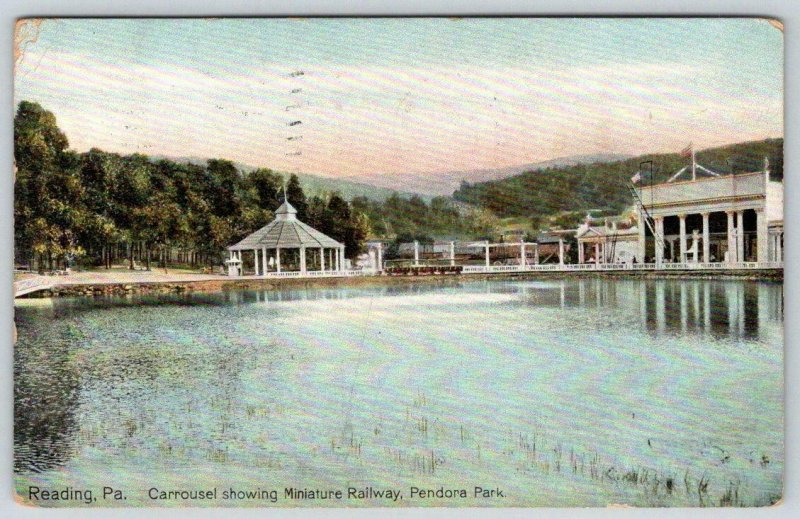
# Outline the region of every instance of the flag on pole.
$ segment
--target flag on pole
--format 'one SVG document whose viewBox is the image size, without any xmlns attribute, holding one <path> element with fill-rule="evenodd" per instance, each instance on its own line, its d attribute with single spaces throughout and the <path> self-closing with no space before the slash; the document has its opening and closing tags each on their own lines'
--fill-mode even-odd
<svg viewBox="0 0 800 519">
<path fill-rule="evenodd" d="M 692 156 L 693 154 L 693 145 L 691 141 L 682 151 L 681 149 L 680 155 L 681 157 L 688 158 Z"/>
<path fill-rule="evenodd" d="M 641 181 L 641 172 L 637 171 L 635 175 L 630 179 L 631 183 L 635 184 Z"/>
</svg>

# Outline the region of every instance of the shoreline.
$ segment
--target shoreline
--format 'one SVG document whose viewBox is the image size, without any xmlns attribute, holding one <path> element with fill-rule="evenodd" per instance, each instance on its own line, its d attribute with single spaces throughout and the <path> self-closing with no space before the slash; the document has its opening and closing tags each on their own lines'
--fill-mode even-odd
<svg viewBox="0 0 800 519">
<path fill-rule="evenodd" d="M 301 278 L 245 278 L 233 279 L 221 276 L 217 279 L 182 279 L 178 277 L 168 280 L 109 281 L 80 283 L 72 282 L 57 284 L 45 289 L 22 295 L 16 298 L 87 297 L 138 294 L 155 294 L 201 292 L 222 292 L 244 290 L 278 290 L 290 288 L 313 289 L 345 286 L 354 287 L 405 285 L 410 284 L 434 284 L 445 285 L 469 281 L 499 280 L 584 279 L 596 278 L 603 279 L 633 279 L 656 280 L 661 279 L 783 281 L 783 269 L 743 270 L 719 272 L 697 271 L 613 271 L 561 272 L 555 271 L 517 272 L 459 275 L 450 274 L 426 275 L 335 277 Z"/>
</svg>

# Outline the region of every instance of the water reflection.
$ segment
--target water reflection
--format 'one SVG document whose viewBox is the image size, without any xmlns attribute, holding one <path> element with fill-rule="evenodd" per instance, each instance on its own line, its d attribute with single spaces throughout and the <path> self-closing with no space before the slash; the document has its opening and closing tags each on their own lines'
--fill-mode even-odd
<svg viewBox="0 0 800 519">
<path fill-rule="evenodd" d="M 76 416 L 76 411 L 80 388 L 80 377 L 74 365 L 59 347 L 80 340 L 79 335 L 72 326 L 57 326 L 42 330 L 31 329 L 24 323 L 17 323 L 20 337 L 31 334 L 42 342 L 43 348 L 18 347 L 15 351 L 14 390 L 15 399 L 14 416 L 14 440 L 15 448 L 14 471 L 38 473 L 58 467 L 70 458 L 75 448 L 76 433 L 79 425 Z"/>
<path fill-rule="evenodd" d="M 519 284 L 514 287 L 531 304 L 548 307 L 573 308 L 594 308 L 604 312 L 622 310 L 638 316 L 642 327 L 655 334 L 690 333 L 707 333 L 718 337 L 727 336 L 749 339 L 759 338 L 759 331 L 769 321 L 780 321 L 783 316 L 783 304 L 782 283 L 701 280 L 676 282 L 668 280 L 636 281 L 610 281 L 598 279 L 581 279 L 549 282 L 545 284 Z"/>
<path fill-rule="evenodd" d="M 342 300 L 358 297 L 408 296 L 430 294 L 441 291 L 442 287 L 435 285 L 420 284 L 422 285 L 403 285 L 383 287 L 369 287 L 361 289 L 353 288 L 328 288 L 288 290 L 255 290 L 223 292 L 205 297 L 229 304 L 242 304 L 272 302 L 282 302 Z M 474 291 L 476 285 L 469 283 L 464 284 L 456 282 L 446 286 L 451 289 L 459 289 L 471 285 Z M 490 291 L 496 290 L 487 284 L 483 290 Z"/>
<path fill-rule="evenodd" d="M 221 467 L 282 467 L 284 482 L 314 473 L 308 466 L 308 451 L 317 453 L 336 470 L 345 470 L 332 443 L 359 433 L 381 454 L 384 438 L 395 438 L 392 448 L 418 449 L 421 444 L 410 441 L 407 408 L 423 393 L 441 420 L 451 416 L 456 438 L 483 423 L 508 428 L 530 426 L 531 409 L 553 431 L 572 429 L 594 436 L 632 434 L 628 416 L 649 417 L 639 463 L 651 463 L 647 438 L 660 432 L 671 439 L 678 419 L 698 429 L 689 435 L 678 458 L 695 448 L 692 437 L 718 438 L 734 418 L 764 420 L 751 426 L 760 445 L 773 445 L 772 433 L 780 430 L 780 354 L 729 357 L 725 349 L 714 350 L 697 337 L 721 337 L 765 346 L 764 351 L 780 351 L 780 324 L 783 314 L 782 284 L 733 281 L 711 281 L 573 279 L 544 281 L 465 282 L 379 287 L 65 299 L 19 302 L 15 314 L 20 337 L 15 353 L 15 472 L 42 478 L 73 472 L 101 474 L 113 467 L 139 478 L 137 462 L 160 474 L 169 463 L 214 475 Z M 377 458 L 367 474 L 358 462 L 350 475 L 356 480 L 396 480 L 390 465 Z M 759 383 L 741 394 L 708 397 L 708 378 L 724 388 Z M 596 431 L 594 411 L 614 409 L 625 419 L 611 417 Z M 441 448 L 453 459 L 460 456 L 461 443 Z M 587 343 L 587 331 L 598 331 L 592 348 L 574 348 Z M 515 470 L 497 465 L 498 478 Z M 486 419 L 486 406 L 499 411 Z"/>
</svg>

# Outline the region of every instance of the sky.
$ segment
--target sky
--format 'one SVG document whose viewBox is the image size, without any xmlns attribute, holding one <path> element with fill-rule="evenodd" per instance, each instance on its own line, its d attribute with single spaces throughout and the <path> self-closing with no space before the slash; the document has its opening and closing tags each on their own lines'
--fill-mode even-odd
<svg viewBox="0 0 800 519">
<path fill-rule="evenodd" d="M 28 25 L 15 71 L 15 101 L 36 101 L 55 114 L 73 149 L 187 157 L 224 158 L 255 166 L 362 180 L 388 173 L 402 183 L 403 175 L 508 167 L 578 154 L 676 152 L 692 141 L 697 149 L 728 143 L 783 136 L 783 34 L 763 19 L 655 19 L 484 18 L 330 19 L 47 19 L 35 31 Z"/>
</svg>

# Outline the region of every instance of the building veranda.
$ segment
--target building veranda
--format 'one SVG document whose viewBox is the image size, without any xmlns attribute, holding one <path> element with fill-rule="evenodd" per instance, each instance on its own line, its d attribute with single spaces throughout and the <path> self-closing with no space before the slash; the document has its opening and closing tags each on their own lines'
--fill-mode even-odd
<svg viewBox="0 0 800 519">
<path fill-rule="evenodd" d="M 274 220 L 228 248 L 230 257 L 227 261 L 229 276 L 245 275 L 244 260 L 252 260 L 253 274 L 259 276 L 288 274 L 293 271 L 302 276 L 313 272 L 326 273 L 343 272 L 345 267 L 345 245 L 304 223 L 297 218 L 297 211 L 287 200 L 276 210 Z"/>
<path fill-rule="evenodd" d="M 641 203 L 639 221 L 649 220 L 651 226 L 641 225 L 637 227 L 639 250 L 637 255 L 658 266 L 666 263 L 689 264 L 727 264 L 758 263 L 763 265 L 783 262 L 783 182 L 770 179 L 770 173 L 766 163 L 763 171 L 747 173 L 705 176 L 641 187 L 638 194 Z"/>
</svg>

